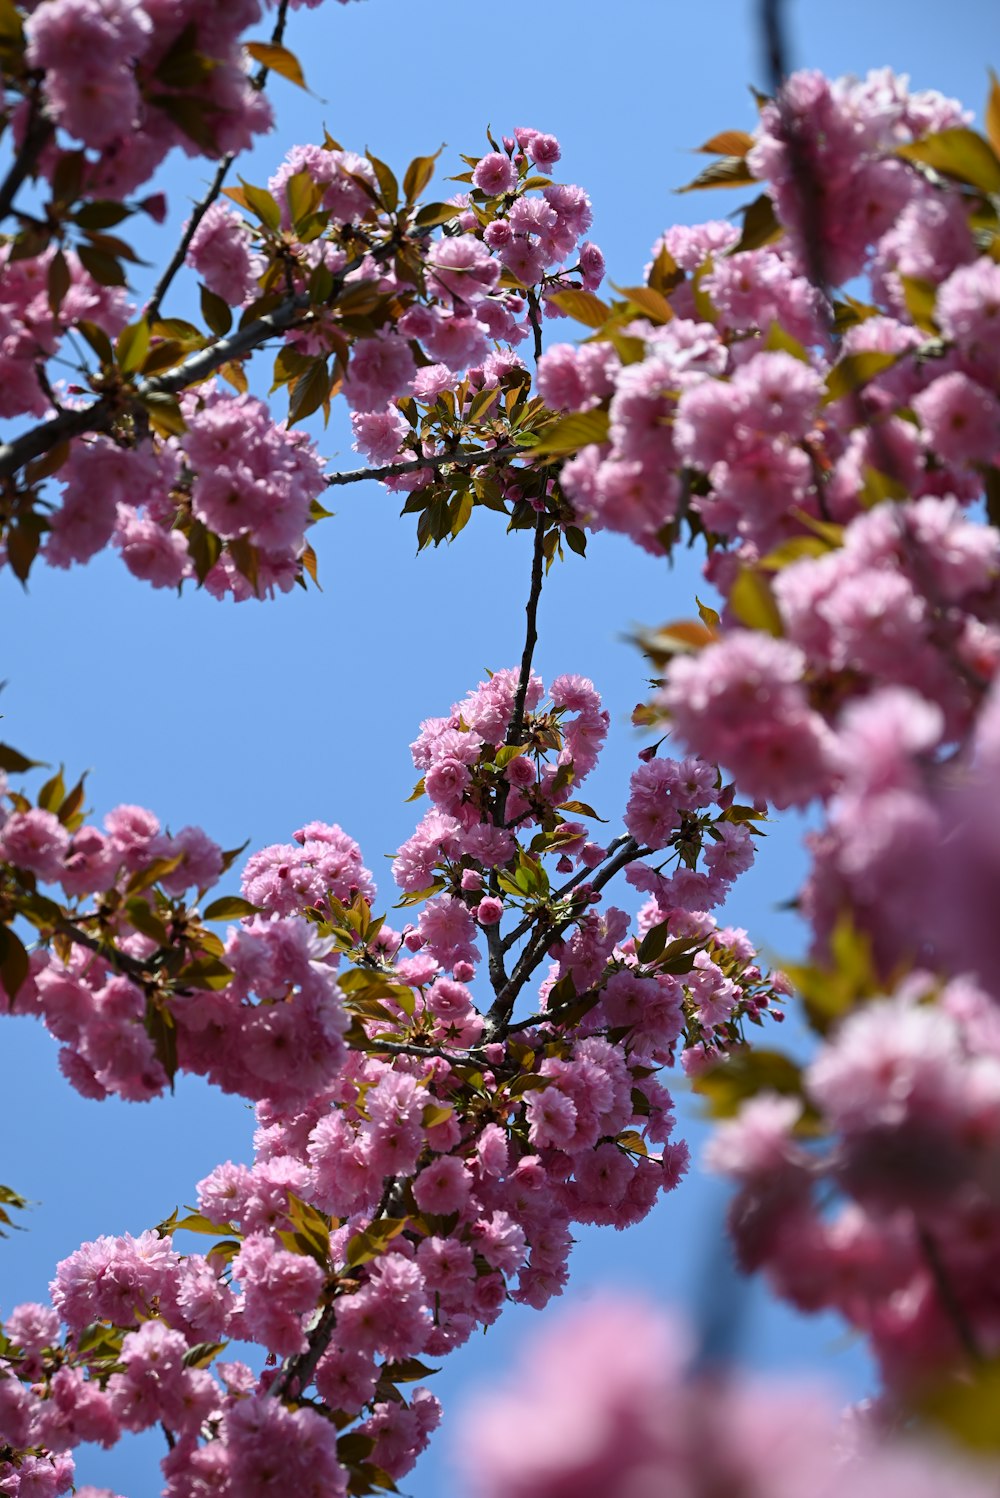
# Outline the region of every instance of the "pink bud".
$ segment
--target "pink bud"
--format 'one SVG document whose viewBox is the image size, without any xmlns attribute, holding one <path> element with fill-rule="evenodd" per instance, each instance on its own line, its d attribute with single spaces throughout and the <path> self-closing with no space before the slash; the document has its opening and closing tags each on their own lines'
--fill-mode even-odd
<svg viewBox="0 0 1000 1498">
<path fill-rule="evenodd" d="M 493 925 L 499 922 L 503 913 L 503 903 L 499 898 L 492 896 L 487 896 L 479 904 L 474 913 L 480 925 Z"/>
</svg>

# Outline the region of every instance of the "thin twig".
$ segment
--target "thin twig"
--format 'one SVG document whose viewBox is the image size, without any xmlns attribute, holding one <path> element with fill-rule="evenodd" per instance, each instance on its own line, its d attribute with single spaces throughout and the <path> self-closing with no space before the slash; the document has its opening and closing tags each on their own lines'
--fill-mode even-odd
<svg viewBox="0 0 1000 1498">
<path fill-rule="evenodd" d="M 525 707 L 531 672 L 533 654 L 537 641 L 537 611 L 543 580 L 544 547 L 546 516 L 545 511 L 539 511 L 536 522 L 529 596 L 525 607 L 526 619 L 526 633 L 514 706 L 505 741 L 506 745 L 514 745 L 519 742 L 524 723 Z"/>
<path fill-rule="evenodd" d="M 927 1229 L 921 1225 L 918 1230 L 918 1237 L 924 1257 L 930 1271 L 940 1303 L 951 1321 L 959 1341 L 970 1360 L 975 1363 L 982 1363 L 983 1355 L 964 1310 L 956 1294 L 934 1239 Z"/>
<path fill-rule="evenodd" d="M 517 998 L 524 986 L 543 958 L 548 947 L 566 931 L 582 915 L 582 910 L 575 910 L 557 922 L 543 925 L 534 933 L 517 962 L 505 987 L 497 996 L 486 1016 L 486 1035 L 489 1040 L 496 1041 L 504 1037 Z M 619 872 L 630 863 L 652 851 L 640 846 L 633 837 L 628 837 L 619 850 L 590 881 L 593 890 L 598 893 Z"/>
<path fill-rule="evenodd" d="M 472 453 L 444 454 L 380 466 L 345 471 L 327 476 L 326 482 L 329 487 L 345 485 L 366 480 L 380 480 L 419 471 L 428 468 L 436 471 L 449 467 L 461 468 L 483 466 L 507 459 L 526 456 L 526 450 L 515 445 L 492 449 L 485 449 Z"/>
<path fill-rule="evenodd" d="M 550 896 L 552 903 L 563 899 L 577 886 L 591 877 L 592 870 L 583 867 Z M 505 952 L 538 921 L 539 911 L 527 917 L 504 938 L 503 947 Z M 628 836 L 623 834 L 608 845 L 605 857 L 610 857 L 628 841 Z"/>
<path fill-rule="evenodd" d="M 204 216 L 220 194 L 227 175 L 239 153 L 230 151 L 221 161 L 207 193 L 195 206 L 177 248 L 159 280 L 145 309 L 145 315 L 150 322 L 156 320 L 164 297 L 172 281 L 183 265 L 192 240 Z M 280 0 L 276 22 L 271 38 L 272 45 L 280 45 L 284 34 L 289 0 Z M 262 64 L 251 81 L 252 88 L 258 92 L 263 91 L 269 71 L 268 67 Z"/>
</svg>

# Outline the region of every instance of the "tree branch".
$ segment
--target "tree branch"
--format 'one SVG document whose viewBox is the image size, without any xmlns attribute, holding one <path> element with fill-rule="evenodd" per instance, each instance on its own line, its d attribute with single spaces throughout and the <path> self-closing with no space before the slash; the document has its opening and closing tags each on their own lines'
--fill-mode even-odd
<svg viewBox="0 0 1000 1498">
<path fill-rule="evenodd" d="M 22 143 L 0 188 L 0 221 L 10 213 L 16 195 L 26 178 L 32 174 L 42 152 L 54 134 L 54 126 L 44 113 L 40 97 L 40 85 L 36 85 L 31 104 L 28 126 Z"/>
<path fill-rule="evenodd" d="M 518 742 L 523 728 L 527 693 L 530 680 L 533 652 L 537 642 L 537 611 L 543 580 L 544 544 L 546 512 L 539 512 L 536 522 L 529 596 L 525 607 L 526 619 L 526 633 L 513 711 L 505 740 L 506 745 L 512 745 Z M 505 806 L 500 806 L 498 797 L 498 805 L 502 815 Z"/>
<path fill-rule="evenodd" d="M 336 1326 L 336 1303 L 334 1298 L 324 1309 L 317 1324 L 308 1335 L 308 1351 L 289 1358 L 267 1391 L 269 1396 L 280 1397 L 294 1385 L 296 1394 L 306 1389 L 314 1374 L 317 1366 L 328 1346 Z M 392 1176 L 386 1178 L 381 1200 L 371 1221 L 375 1222 L 384 1217 L 393 1191 L 396 1185 L 396 1178 Z"/>
<path fill-rule="evenodd" d="M 473 453 L 455 453 L 415 459 L 404 462 L 345 471 L 327 476 L 326 482 L 329 487 L 341 486 L 365 480 L 380 480 L 419 471 L 426 468 L 437 470 L 449 467 L 459 468 L 485 466 L 492 463 L 526 455 L 526 450 L 516 446 L 509 446 L 492 449 L 486 449 Z"/>
<path fill-rule="evenodd" d="M 940 1303 L 951 1322 L 959 1342 L 972 1363 L 981 1363 L 983 1355 L 963 1307 L 957 1297 L 934 1239 L 927 1229 L 920 1225 L 917 1232 L 922 1252 L 931 1274 Z"/>
<path fill-rule="evenodd" d="M 487 1040 L 494 1041 L 504 1038 L 518 995 L 543 958 L 552 941 L 559 938 L 580 916 L 583 911 L 574 911 L 557 922 L 544 924 L 535 931 L 517 962 L 507 983 L 485 1015 Z M 622 843 L 617 852 L 590 882 L 594 891 L 599 892 L 626 865 L 652 851 L 641 846 L 630 836 Z"/>
<path fill-rule="evenodd" d="M 175 394 L 206 378 L 231 360 L 243 357 L 277 334 L 294 326 L 299 316 L 309 305 L 308 293 L 301 293 L 287 299 L 271 312 L 238 329 L 235 333 L 193 353 L 172 370 L 136 383 L 133 399 L 140 403 L 153 394 Z M 120 410 L 120 403 L 103 395 L 88 407 L 62 411 L 26 431 L 9 443 L 0 445 L 0 478 L 13 476 L 26 464 L 64 440 L 87 433 L 106 430 Z"/>
<path fill-rule="evenodd" d="M 221 161 L 207 193 L 196 205 L 175 252 L 156 285 L 145 310 L 145 315 L 151 323 L 158 317 L 162 301 L 174 278 L 183 265 L 192 240 L 203 218 L 219 195 L 227 175 L 239 153 L 230 151 Z M 289 0 L 280 0 L 275 26 L 270 40 L 273 45 L 281 45 L 286 23 Z M 263 90 L 270 69 L 262 64 L 252 79 L 252 87 L 259 92 Z"/>
</svg>

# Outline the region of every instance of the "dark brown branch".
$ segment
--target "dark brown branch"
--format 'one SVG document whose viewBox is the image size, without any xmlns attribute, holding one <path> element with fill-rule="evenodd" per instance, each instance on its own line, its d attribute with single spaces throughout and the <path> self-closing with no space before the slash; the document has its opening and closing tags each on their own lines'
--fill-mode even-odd
<svg viewBox="0 0 1000 1498">
<path fill-rule="evenodd" d="M 514 706 L 505 741 L 508 746 L 519 742 L 524 723 L 525 705 L 530 679 L 533 654 L 537 641 L 537 612 L 543 579 L 544 547 L 546 516 L 545 512 L 539 512 L 536 523 L 529 596 L 525 607 L 526 619 L 526 633 Z"/>
<path fill-rule="evenodd" d="M 380 480 L 419 471 L 426 468 L 432 469 L 436 472 L 447 467 L 461 468 L 483 466 L 493 463 L 527 455 L 525 449 L 515 446 L 509 446 L 469 453 L 444 454 L 380 466 L 346 471 L 326 476 L 326 484 L 331 487 L 345 485 L 365 480 Z"/>
<path fill-rule="evenodd" d="M 174 394 L 206 378 L 231 360 L 243 357 L 276 335 L 292 328 L 309 304 L 309 296 L 304 293 L 289 298 L 270 313 L 248 324 L 231 335 L 193 353 L 179 365 L 163 374 L 137 382 L 133 398 L 140 403 L 152 394 Z M 0 445 L 0 478 L 13 476 L 28 462 L 46 452 L 63 440 L 86 433 L 104 431 L 111 423 L 119 407 L 108 397 L 101 397 L 86 408 L 63 411 L 31 428 L 9 443 Z"/>
<path fill-rule="evenodd" d="M 160 278 L 145 309 L 145 315 L 151 323 L 158 317 L 162 301 L 174 278 L 183 265 L 192 240 L 204 216 L 220 194 L 227 175 L 237 157 L 238 152 L 229 152 L 221 161 L 206 195 L 196 204 L 180 241 L 171 259 Z M 289 0 L 281 0 L 271 40 L 272 45 L 280 45 L 284 34 Z M 262 64 L 252 79 L 252 87 L 259 92 L 263 90 L 270 69 Z"/>
<path fill-rule="evenodd" d="M 16 194 L 28 176 L 32 175 L 42 152 L 53 135 L 54 127 L 43 111 L 40 95 L 40 85 L 36 85 L 30 108 L 29 123 L 22 143 L 0 188 L 0 222 L 10 213 Z"/>
<path fill-rule="evenodd" d="M 497 996 L 486 1016 L 486 1040 L 495 1041 L 504 1037 L 517 997 L 532 974 L 542 961 L 549 946 L 565 932 L 580 916 L 586 907 L 581 907 L 557 922 L 543 924 L 535 931 L 517 962 L 506 985 Z M 593 890 L 599 892 L 621 870 L 636 859 L 644 856 L 651 850 L 641 847 L 634 838 L 628 837 L 618 851 L 590 881 Z"/>
<path fill-rule="evenodd" d="M 280 1397 L 290 1390 L 294 1393 L 301 1393 L 308 1387 L 318 1364 L 329 1344 L 336 1326 L 336 1303 L 334 1298 L 324 1309 L 317 1324 L 308 1335 L 308 1350 L 288 1359 L 267 1391 L 269 1396 Z M 396 1178 L 392 1176 L 386 1178 L 381 1199 L 371 1222 L 375 1222 L 385 1216 L 392 1193 L 396 1185 Z"/>
<path fill-rule="evenodd" d="M 552 901 L 562 900 L 577 886 L 591 877 L 592 871 L 584 867 L 550 896 Z M 536 912 L 532 915 L 526 917 L 503 940 L 503 951 L 507 950 L 537 922 L 540 912 Z M 630 839 L 624 834 L 608 845 L 605 856 L 610 857 Z"/>
<path fill-rule="evenodd" d="M 957 1296 L 939 1252 L 936 1242 L 928 1230 L 921 1226 L 917 1231 L 923 1254 L 931 1274 L 940 1303 L 951 1322 L 962 1348 L 973 1363 L 982 1363 L 983 1355 L 964 1309 Z"/>
</svg>

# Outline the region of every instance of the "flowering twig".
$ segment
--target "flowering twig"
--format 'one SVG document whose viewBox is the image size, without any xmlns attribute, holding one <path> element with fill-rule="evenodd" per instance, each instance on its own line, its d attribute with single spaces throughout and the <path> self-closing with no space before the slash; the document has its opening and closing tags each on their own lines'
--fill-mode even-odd
<svg viewBox="0 0 1000 1498">
<path fill-rule="evenodd" d="M 145 310 L 146 317 L 151 323 L 158 317 L 162 301 L 174 278 L 183 265 L 192 240 L 203 218 L 219 195 L 228 174 L 239 152 L 230 152 L 222 159 L 206 194 L 195 206 L 177 248 L 156 285 Z M 280 45 L 284 34 L 289 0 L 280 0 L 276 22 L 271 38 L 271 45 Z M 251 81 L 251 86 L 258 92 L 262 91 L 270 70 L 263 63 Z"/>
<path fill-rule="evenodd" d="M 340 486 L 366 480 L 380 480 L 407 474 L 429 468 L 437 471 L 446 467 L 465 468 L 481 466 L 525 455 L 525 449 L 514 446 L 486 449 L 470 453 L 443 454 L 431 457 L 424 457 L 400 463 L 344 471 L 326 476 L 326 482 L 329 487 Z"/>
</svg>

